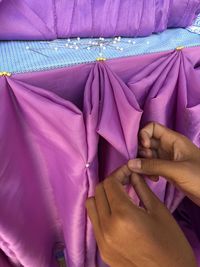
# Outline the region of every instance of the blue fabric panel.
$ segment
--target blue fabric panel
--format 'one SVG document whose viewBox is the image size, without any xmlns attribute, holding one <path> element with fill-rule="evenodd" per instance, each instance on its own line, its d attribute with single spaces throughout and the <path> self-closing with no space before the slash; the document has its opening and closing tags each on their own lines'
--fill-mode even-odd
<svg viewBox="0 0 200 267">
<path fill-rule="evenodd" d="M 148 37 L 139 38 L 103 39 L 79 39 L 81 40 L 73 39 L 70 40 L 66 39 L 61 39 L 49 42 L 41 41 L 0 41 L 0 72 L 5 71 L 13 73 L 20 73 L 38 71 L 59 68 L 84 63 L 96 61 L 97 58 L 102 57 L 109 59 L 124 57 L 128 57 L 137 55 L 153 53 L 171 50 L 180 46 L 189 47 L 200 46 L 200 36 L 185 29 L 169 29 L 162 33 L 158 34 L 154 34 Z M 98 45 L 90 43 L 94 43 L 98 41 Z M 101 42 L 102 46 L 99 45 Z"/>
</svg>

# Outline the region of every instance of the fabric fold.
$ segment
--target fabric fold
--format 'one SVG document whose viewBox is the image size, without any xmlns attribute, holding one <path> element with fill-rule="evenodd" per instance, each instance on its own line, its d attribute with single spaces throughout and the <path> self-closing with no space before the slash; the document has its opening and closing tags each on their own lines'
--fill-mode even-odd
<svg viewBox="0 0 200 267">
<path fill-rule="evenodd" d="M 127 161 L 127 160 L 136 156 L 137 144 L 137 135 L 141 116 L 141 112 L 134 95 L 124 83 L 110 70 L 106 64 L 102 63 L 96 63 L 92 69 L 86 83 L 84 98 L 84 109 L 83 111 L 85 118 L 87 136 L 88 152 L 88 159 L 90 166 L 88 169 L 88 182 L 89 196 L 94 194 L 95 187 L 99 181 L 103 179 L 112 171 Z M 88 220 L 87 233 L 87 250 L 89 253 L 87 256 L 86 266 L 90 267 L 95 266 L 96 258 L 98 257 L 94 238 L 91 234 L 93 231 L 90 223 Z M 98 266 L 105 266 L 103 262 L 99 259 Z"/>
<path fill-rule="evenodd" d="M 198 114 L 200 114 L 200 97 L 199 93 L 200 87 L 200 68 L 194 67 L 190 59 L 182 54 L 182 62 L 180 70 L 178 84 L 179 82 L 178 89 L 179 87 L 178 95 L 179 103 L 178 101 L 177 117 L 181 119 L 177 119 L 177 125 L 178 125 L 177 129 L 185 135 L 195 143 L 199 148 L 200 144 L 200 122 Z"/>
<path fill-rule="evenodd" d="M 19 263 L 15 266 L 36 266 L 41 265 L 45 266 L 50 264 L 52 257 L 52 245 L 59 237 L 57 232 L 59 223 L 58 223 L 52 207 L 51 202 L 49 203 L 48 187 L 45 182 L 41 177 L 40 170 L 34 160 L 35 155 L 33 154 L 31 149 L 32 143 L 28 138 L 22 114 L 21 115 L 20 105 L 15 96 L 11 88 L 10 84 L 6 78 L 0 78 L 1 90 L 1 119 L 2 125 L 0 133 L 1 147 L 0 151 L 2 159 L 0 165 L 0 177 L 1 191 L 0 195 L 1 201 L 1 220 L 0 225 L 1 247 L 4 252 L 14 263 Z M 53 227 L 56 231 L 51 231 Z"/>
<path fill-rule="evenodd" d="M 81 112 L 73 104 L 61 99 L 54 94 L 9 78 L 5 87 L 6 94 L 10 91 L 14 102 L 9 103 L 10 108 L 16 107 L 14 118 L 9 120 L 9 124 L 5 121 L 5 129 L 2 133 L 2 137 L 5 141 L 6 128 L 11 134 L 15 134 L 16 138 L 10 143 L 13 150 L 19 144 L 18 138 L 22 143 L 13 152 L 12 158 L 3 157 L 8 164 L 18 164 L 19 169 L 16 171 L 16 165 L 8 169 L 9 173 L 2 174 L 3 187 L 7 189 L 11 193 L 7 193 L 6 200 L 2 201 L 9 216 L 4 216 L 5 222 L 1 221 L 2 225 L 1 232 L 8 238 L 10 235 L 9 244 L 13 245 L 12 249 L 19 259 L 22 266 L 48 266 L 54 262 L 53 248 L 57 242 L 65 242 L 67 253 L 67 260 L 71 266 L 84 266 L 85 250 L 85 200 L 87 196 L 87 183 L 85 167 L 86 161 L 85 129 Z M 11 198 L 15 199 L 16 205 L 12 203 L 13 214 L 19 221 L 15 221 L 15 227 L 9 228 L 13 223 L 12 214 L 9 208 Z M 15 176 L 15 184 L 12 191 L 8 181 L 4 179 L 8 176 L 11 182 L 13 179 L 12 172 Z M 8 110 L 0 113 L 6 117 L 12 113 Z M 8 129 L 12 126 L 17 124 L 20 131 L 19 134 L 16 129 Z M 15 162 L 16 153 L 19 153 L 19 162 Z M 21 230 L 25 223 L 26 231 Z M 6 194 L 1 193 L 2 200 Z M 17 235 L 23 233 L 21 238 Z M 1 165 L 1 169 L 6 167 Z M 19 203 L 16 201 L 20 199 Z"/>
<path fill-rule="evenodd" d="M 193 21 L 200 11 L 200 0 L 123 0 L 95 0 L 91 1 L 85 0 L 64 0 L 60 1 L 50 0 L 39 1 L 29 0 L 11 0 L 0 2 L 0 40 L 50 40 L 58 38 L 79 37 L 103 37 L 126 36 L 133 37 L 146 36 L 166 30 L 167 28 L 186 27 L 191 25 Z"/>
<path fill-rule="evenodd" d="M 42 72 L 29 73 L 7 77 L 0 77 L 0 117 L 1 121 L 0 134 L 0 217 L 0 248 L 6 261 L 11 262 L 13 266 L 36 267 L 56 267 L 54 249 L 56 242 L 65 243 L 66 260 L 69 267 L 106 267 L 100 257 L 94 237 L 92 227 L 85 210 L 85 200 L 94 194 L 96 184 L 129 159 L 137 156 L 138 131 L 150 120 L 162 123 L 171 128 L 189 137 L 195 144 L 200 145 L 199 92 L 199 61 L 196 56 L 199 52 L 198 48 L 191 48 L 150 55 L 119 59 Z M 184 195 L 161 177 L 158 183 L 148 182 L 150 187 L 171 211 L 177 210 Z M 182 228 L 190 238 L 191 244 L 198 258 L 199 233 L 195 224 L 196 216 L 191 216 L 190 224 Z M 133 189 L 128 193 L 138 205 L 139 201 Z M 190 214 L 188 205 L 184 212 Z"/>
<path fill-rule="evenodd" d="M 194 142 L 196 137 L 199 141 L 199 120 L 196 115 L 199 110 L 199 105 L 193 107 L 195 115 L 191 115 L 192 111 L 187 109 L 187 91 L 190 90 L 190 99 L 199 103 L 199 100 L 197 96 L 198 87 L 197 85 L 198 75 L 196 75 L 190 62 L 185 63 L 186 59 L 181 51 L 176 51 L 156 60 L 144 68 L 143 72 L 139 72 L 129 81 L 128 85 L 135 94 L 138 100 L 141 104 L 144 110 L 141 125 L 143 126 L 150 121 L 155 121 L 165 125 L 168 127 L 188 136 Z M 170 184 L 161 178 L 160 184 L 152 184 L 151 187 L 172 212 L 175 210 L 184 196 Z M 189 82 L 188 86 L 189 74 L 192 78 L 193 82 Z"/>
<path fill-rule="evenodd" d="M 137 146 L 137 137 L 140 120 L 142 113 L 134 95 L 126 85 L 103 63 L 97 63 L 94 68 L 90 73 L 89 82 L 86 86 L 85 95 L 85 113 L 88 113 L 88 122 L 99 135 L 127 160 L 136 156 Z M 89 96 L 91 102 L 89 107 Z"/>
<path fill-rule="evenodd" d="M 0 23 L 1 27 L 0 32 L 0 40 L 41 40 L 56 39 L 57 37 L 55 30 L 54 6 L 52 1 L 43 1 L 38 2 L 31 0 L 20 0 L 16 2 L 15 0 L 11 0 L 7 1 L 3 1 L 0 5 Z"/>
</svg>

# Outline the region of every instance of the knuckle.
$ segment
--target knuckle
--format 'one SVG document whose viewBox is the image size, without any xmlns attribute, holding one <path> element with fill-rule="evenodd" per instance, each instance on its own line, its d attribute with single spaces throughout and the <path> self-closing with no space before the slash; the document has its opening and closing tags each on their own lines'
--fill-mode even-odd
<svg viewBox="0 0 200 267">
<path fill-rule="evenodd" d="M 117 232 L 121 229 L 126 226 L 127 219 L 126 217 L 126 213 L 125 213 L 120 210 L 115 212 L 117 213 L 114 216 L 113 214 L 112 222 L 112 226 L 113 232 Z"/>
<path fill-rule="evenodd" d="M 120 231 L 126 227 L 125 222 L 123 219 L 118 216 L 112 216 L 114 217 L 110 220 L 110 224 L 103 227 L 103 234 L 105 242 L 110 248 L 112 248 L 115 242 L 114 242 L 119 232 Z"/>
<path fill-rule="evenodd" d="M 113 225 L 108 226 L 110 225 L 107 225 L 103 227 L 103 232 L 104 238 L 106 242 L 106 243 L 110 244 L 112 241 L 113 231 L 114 230 L 109 227 Z"/>
</svg>

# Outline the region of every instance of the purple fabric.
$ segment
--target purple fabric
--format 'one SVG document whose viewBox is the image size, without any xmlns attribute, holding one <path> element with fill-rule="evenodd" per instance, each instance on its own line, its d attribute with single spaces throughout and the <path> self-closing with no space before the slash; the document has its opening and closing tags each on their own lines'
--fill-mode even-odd
<svg viewBox="0 0 200 267">
<path fill-rule="evenodd" d="M 10 40 L 17 39 L 49 39 L 69 37 L 98 37 L 102 36 L 106 37 L 115 36 L 146 36 L 156 32 L 160 32 L 169 27 L 186 27 L 191 24 L 195 17 L 200 11 L 200 0 L 109 0 L 95 0 L 91 1 L 85 0 L 64 0 L 60 1 L 50 0 L 37 1 L 33 0 L 8 0 L 0 2 L 0 39 Z"/>
<path fill-rule="evenodd" d="M 197 206 L 188 199 L 186 197 L 174 214 L 174 216 L 179 223 L 180 226 L 184 232 L 187 238 L 192 246 L 197 259 L 198 263 L 200 262 L 200 241 L 199 243 L 200 237 L 200 226 L 199 228 L 200 222 L 200 207 Z"/>
<path fill-rule="evenodd" d="M 66 256 L 69 267 L 105 267 L 98 254 L 91 225 L 86 216 L 85 205 L 86 198 L 92 195 L 96 184 L 112 171 L 131 158 L 135 157 L 137 152 L 137 135 L 140 128 L 149 121 L 157 121 L 188 136 L 195 143 L 200 146 L 200 48 L 191 48 L 180 51 L 175 51 L 101 62 L 48 71 L 22 74 L 9 77 L 0 77 L 0 182 L 0 249 L 7 255 L 14 266 L 35 267 L 56 267 L 54 260 L 54 247 L 57 242 L 64 242 L 66 246 Z M 151 188 L 172 212 L 177 208 L 184 196 L 171 185 L 161 178 L 158 183 L 148 182 Z M 194 237 L 191 242 L 194 250 L 199 242 L 195 229 L 191 227 L 189 236 Z M 130 193 L 134 201 L 139 202 L 133 189 Z M 196 251 L 197 255 L 200 267 L 200 252 Z M 8 261 L 8 267 L 13 266 Z"/>
</svg>

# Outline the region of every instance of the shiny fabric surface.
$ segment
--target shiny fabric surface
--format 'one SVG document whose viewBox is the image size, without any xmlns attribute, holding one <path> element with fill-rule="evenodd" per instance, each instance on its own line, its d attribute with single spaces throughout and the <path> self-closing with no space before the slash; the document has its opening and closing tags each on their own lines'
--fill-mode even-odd
<svg viewBox="0 0 200 267">
<path fill-rule="evenodd" d="M 66 249 L 66 259 L 69 267 L 104 267 L 97 250 L 91 225 L 86 215 L 85 206 L 85 199 L 94 193 L 95 185 L 111 172 L 129 159 L 135 157 L 137 152 L 137 135 L 140 128 L 149 121 L 157 121 L 188 136 L 196 144 L 200 146 L 200 47 L 147 55 L 106 61 L 47 71 L 14 75 L 10 77 L 0 77 L 0 187 L 0 248 L 3 254 L 0 260 L 5 261 L 8 266 L 41 267 L 56 267 L 54 256 L 54 247 L 57 242 L 64 242 Z M 161 177 L 158 183 L 148 181 L 151 188 L 173 213 L 183 199 L 183 195 Z M 197 228 L 191 226 L 189 235 L 189 239 L 196 253 L 200 265 L 200 251 L 195 249 L 200 243 Z M 192 215 L 191 220 L 195 220 L 195 225 L 200 224 L 200 217 Z M 135 192 L 131 189 L 130 194 L 136 203 L 139 203 Z M 185 212 L 190 216 L 188 207 Z"/>
<path fill-rule="evenodd" d="M 20 40 L 24 39 L 39 40 L 73 37 L 93 37 L 132 36 L 146 36 L 156 32 L 161 32 L 167 28 L 176 27 L 186 27 L 192 24 L 193 20 L 200 11 L 200 0 L 95 0 L 91 1 L 85 0 L 60 0 L 62 1 L 49 0 L 37 1 L 33 0 L 8 0 L 0 2 L 0 40 Z"/>
</svg>

